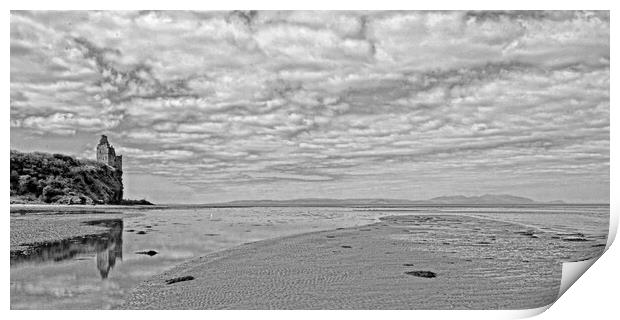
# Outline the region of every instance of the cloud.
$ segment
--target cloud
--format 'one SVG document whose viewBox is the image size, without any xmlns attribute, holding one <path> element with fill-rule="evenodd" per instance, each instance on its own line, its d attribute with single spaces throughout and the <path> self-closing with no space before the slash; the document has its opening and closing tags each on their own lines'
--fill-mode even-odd
<svg viewBox="0 0 620 320">
<path fill-rule="evenodd" d="M 78 135 L 108 133 L 125 157 L 128 174 L 156 174 L 188 187 L 212 200 L 237 197 L 294 197 L 305 191 L 310 196 L 340 195 L 344 197 L 384 196 L 412 198 L 485 189 L 472 182 L 511 193 L 511 185 L 524 186 L 517 190 L 557 198 L 576 197 L 576 188 L 550 190 L 561 181 L 590 186 L 589 196 L 607 202 L 609 165 L 609 13 L 572 11 L 476 12 L 348 12 L 278 11 L 261 12 L 218 12 L 12 11 L 11 20 L 11 129 L 40 135 L 60 135 L 69 140 Z"/>
</svg>

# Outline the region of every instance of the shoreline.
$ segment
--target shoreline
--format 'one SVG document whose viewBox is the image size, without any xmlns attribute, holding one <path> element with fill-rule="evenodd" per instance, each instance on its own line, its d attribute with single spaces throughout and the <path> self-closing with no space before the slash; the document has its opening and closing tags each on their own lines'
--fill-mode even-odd
<svg viewBox="0 0 620 320">
<path fill-rule="evenodd" d="M 140 210 L 163 209 L 169 208 L 169 206 L 163 205 L 110 205 L 106 204 L 90 205 L 85 205 L 49 204 L 10 204 L 10 213 L 47 213 L 61 210 L 64 212 L 95 212 L 104 214 L 109 212 L 109 210 L 122 209 Z"/>
<path fill-rule="evenodd" d="M 475 309 L 525 309 L 550 304 L 557 298 L 561 275 L 561 259 L 569 258 L 580 259 L 600 253 L 591 242 L 569 242 L 573 249 L 563 250 L 570 240 L 556 239 L 554 233 L 537 231 L 536 236 L 523 226 L 512 223 L 465 216 L 384 216 L 379 222 L 355 227 L 305 233 L 249 243 L 186 261 L 139 284 L 126 297 L 121 309 L 438 309 L 446 308 Z M 508 254 L 524 244 L 533 248 L 516 256 Z M 425 279 L 423 275 L 432 275 L 432 279 Z"/>
<path fill-rule="evenodd" d="M 141 214 L 137 212 L 126 213 L 114 211 L 96 211 L 77 208 L 67 214 L 66 208 L 50 207 L 45 211 L 37 207 L 25 212 L 11 212 L 10 223 L 10 257 L 29 257 L 42 247 L 48 247 L 56 243 L 101 236 L 110 232 L 110 227 L 101 222 L 116 220 L 121 220 L 128 217 L 134 217 Z M 62 209 L 62 214 L 55 213 Z"/>
</svg>

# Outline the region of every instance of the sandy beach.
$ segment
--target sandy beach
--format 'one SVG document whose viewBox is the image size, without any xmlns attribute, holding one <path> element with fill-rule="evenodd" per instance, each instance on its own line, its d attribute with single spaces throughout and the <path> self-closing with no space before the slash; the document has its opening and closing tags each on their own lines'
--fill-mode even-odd
<svg viewBox="0 0 620 320">
<path fill-rule="evenodd" d="M 44 243 L 50 243 L 68 240 L 74 238 L 104 234 L 108 232 L 110 228 L 96 222 L 103 220 L 121 219 L 137 215 L 134 211 L 142 208 L 129 207 L 131 212 L 127 213 L 128 206 L 114 206 L 102 205 L 98 206 L 76 205 L 49 205 L 27 204 L 19 204 L 10 206 L 11 215 L 10 224 L 10 245 L 11 257 L 30 255 L 29 250 Z"/>
<path fill-rule="evenodd" d="M 42 209 L 30 206 L 27 212 L 11 212 L 11 307 L 17 309 L 45 308 L 50 309 L 371 309 L 513 309 L 538 307 L 554 301 L 559 287 L 561 262 L 583 260 L 600 254 L 606 243 L 608 207 L 474 208 L 414 208 L 387 211 L 350 208 L 198 208 L 184 207 L 148 210 L 120 207 L 98 206 L 98 211 L 79 207 L 47 206 Z M 140 254 L 153 250 L 153 255 Z"/>
<path fill-rule="evenodd" d="M 540 307 L 552 303 L 557 297 L 561 275 L 561 261 L 574 261 L 586 259 L 601 253 L 605 242 L 604 237 L 590 237 L 577 233 L 561 233 L 529 228 L 519 224 L 457 215 L 382 217 L 380 222 L 363 226 L 308 233 L 252 243 L 222 251 L 189 261 L 156 276 L 141 284 L 130 293 L 122 307 L 128 309 L 520 309 Z"/>
</svg>

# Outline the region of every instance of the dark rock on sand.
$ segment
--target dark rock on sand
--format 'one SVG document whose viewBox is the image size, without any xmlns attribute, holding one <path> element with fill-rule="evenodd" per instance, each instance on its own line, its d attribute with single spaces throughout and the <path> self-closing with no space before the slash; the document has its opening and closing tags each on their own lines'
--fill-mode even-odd
<svg viewBox="0 0 620 320">
<path fill-rule="evenodd" d="M 588 239 L 581 237 L 567 237 L 563 238 L 563 241 L 574 242 L 578 242 L 589 241 Z"/>
<path fill-rule="evenodd" d="M 353 248 L 351 246 L 347 245 L 343 245 L 340 247 L 345 248 Z"/>
<path fill-rule="evenodd" d="M 158 254 L 158 252 L 153 250 L 149 250 L 147 251 L 139 251 L 134 253 L 138 254 L 142 254 L 146 255 L 153 256 L 157 254 Z"/>
<path fill-rule="evenodd" d="M 431 278 L 435 278 L 437 274 L 431 271 L 408 271 L 410 272 L 405 272 L 405 274 L 414 276 L 418 277 Z"/>
<path fill-rule="evenodd" d="M 135 234 L 139 234 L 142 235 L 147 233 L 144 231 L 139 231 Z"/>
<path fill-rule="evenodd" d="M 178 282 L 194 280 L 195 278 L 192 276 L 185 276 L 183 277 L 179 277 L 166 280 L 166 284 L 173 284 Z"/>
<path fill-rule="evenodd" d="M 402 265 L 404 266 L 411 267 L 415 265 L 411 263 L 406 263 Z"/>
<path fill-rule="evenodd" d="M 539 237 L 535 235 L 533 230 L 529 230 L 525 231 L 518 231 L 514 233 L 517 234 L 533 238 L 537 238 Z"/>
</svg>

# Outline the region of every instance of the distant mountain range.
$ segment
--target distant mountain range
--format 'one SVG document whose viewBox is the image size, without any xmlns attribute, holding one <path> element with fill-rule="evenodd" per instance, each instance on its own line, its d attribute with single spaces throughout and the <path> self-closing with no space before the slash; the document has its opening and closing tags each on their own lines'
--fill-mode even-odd
<svg viewBox="0 0 620 320">
<path fill-rule="evenodd" d="M 372 199 L 340 199 L 318 198 L 309 198 L 285 200 L 242 200 L 223 203 L 209 204 L 209 206 L 222 207 L 288 207 L 292 206 L 313 207 L 392 207 L 418 205 L 504 205 L 509 204 L 513 205 L 542 204 L 563 204 L 563 201 L 539 202 L 528 198 L 503 194 L 496 195 L 492 194 L 487 194 L 480 196 L 465 196 L 461 195 L 436 197 L 431 199 L 425 200 L 387 199 L 380 198 Z"/>
</svg>

